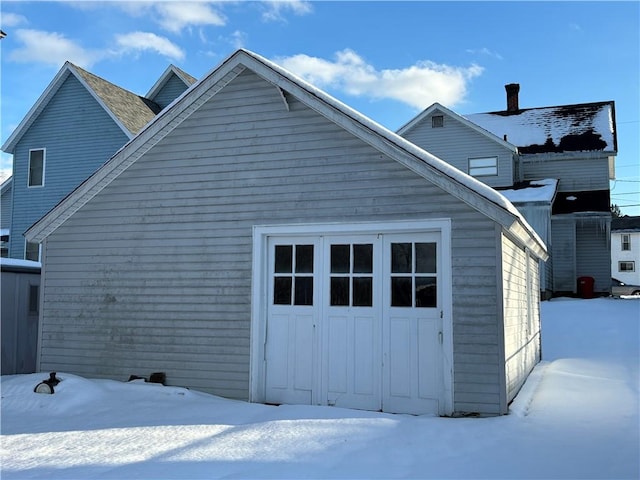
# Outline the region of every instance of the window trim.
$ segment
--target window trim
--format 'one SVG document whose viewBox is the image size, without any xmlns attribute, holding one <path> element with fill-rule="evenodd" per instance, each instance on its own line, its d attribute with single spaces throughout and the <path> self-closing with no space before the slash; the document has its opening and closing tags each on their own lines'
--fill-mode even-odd
<svg viewBox="0 0 640 480">
<path fill-rule="evenodd" d="M 431 127 L 434 128 L 443 128 L 444 126 L 444 115 L 440 114 L 441 115 L 432 115 L 431 118 Z"/>
<path fill-rule="evenodd" d="M 625 260 L 627 261 L 619 261 L 618 264 L 618 272 L 623 272 L 627 273 L 631 272 L 635 272 L 635 261 L 631 261 Z M 624 265 L 629 265 L 632 267 L 629 269 L 623 269 L 622 266 Z"/>
<path fill-rule="evenodd" d="M 32 149 L 29 149 L 28 165 L 27 174 L 27 188 L 41 188 L 45 186 L 45 177 L 46 155 L 46 148 L 36 148 Z M 31 169 L 32 153 L 37 151 L 42 151 L 42 169 L 41 184 L 35 185 L 31 185 Z"/>
<path fill-rule="evenodd" d="M 468 158 L 468 174 L 474 177 L 481 177 L 498 176 L 499 172 L 498 165 L 498 156 L 492 156 L 490 157 L 472 157 Z M 495 163 L 495 167 L 493 165 L 485 166 L 487 165 L 477 166 L 475 167 L 471 165 L 475 161 L 486 161 L 490 160 Z M 495 173 L 473 173 L 474 169 L 479 170 L 492 169 L 493 172 L 494 167 L 495 169 Z"/>
<path fill-rule="evenodd" d="M 621 234 L 621 250 L 624 251 L 630 251 L 631 249 L 631 235 L 629 234 Z"/>
</svg>

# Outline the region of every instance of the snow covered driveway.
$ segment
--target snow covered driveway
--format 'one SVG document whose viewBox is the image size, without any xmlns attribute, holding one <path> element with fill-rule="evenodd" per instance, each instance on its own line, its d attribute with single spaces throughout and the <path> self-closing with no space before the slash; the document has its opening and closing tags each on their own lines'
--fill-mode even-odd
<svg viewBox="0 0 640 480">
<path fill-rule="evenodd" d="M 511 414 L 503 417 L 454 419 L 422 416 L 393 415 L 327 407 L 291 406 L 276 407 L 233 401 L 177 387 L 88 379 L 60 372 L 55 395 L 33 394 L 33 386 L 48 377 L 47 373 L 2 377 L 1 432 L 2 479 L 40 478 L 55 479 L 117 478 L 121 479 L 240 478 L 640 478 L 639 353 L 640 329 L 640 299 L 604 299 L 582 300 L 558 299 L 542 304 L 544 361 L 536 368 L 511 407 Z"/>
</svg>

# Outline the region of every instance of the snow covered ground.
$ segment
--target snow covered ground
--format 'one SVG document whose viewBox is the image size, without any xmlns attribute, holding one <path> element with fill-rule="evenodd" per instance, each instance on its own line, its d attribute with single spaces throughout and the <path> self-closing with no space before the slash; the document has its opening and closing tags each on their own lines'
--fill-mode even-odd
<svg viewBox="0 0 640 480">
<path fill-rule="evenodd" d="M 588 300 L 556 299 L 542 304 L 544 361 L 536 368 L 512 405 L 510 415 L 492 418 L 446 418 L 384 414 L 327 407 L 295 406 L 270 406 L 232 401 L 181 388 L 149 384 L 86 379 L 62 372 L 54 395 L 34 394 L 34 385 L 48 377 L 46 373 L 2 377 L 1 479 L 43 478 L 54 479 L 305 478 L 551 478 L 640 479 L 639 351 L 640 331 L 640 299 L 607 299 Z"/>
</svg>

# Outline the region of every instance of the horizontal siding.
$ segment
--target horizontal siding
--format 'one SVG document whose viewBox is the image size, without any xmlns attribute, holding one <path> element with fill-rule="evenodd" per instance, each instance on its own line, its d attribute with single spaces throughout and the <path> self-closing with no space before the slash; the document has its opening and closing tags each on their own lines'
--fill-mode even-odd
<svg viewBox="0 0 640 480">
<path fill-rule="evenodd" d="M 12 187 L 8 187 L 2 194 L 0 201 L 0 228 L 5 229 L 11 229 L 11 220 L 12 198 Z"/>
<path fill-rule="evenodd" d="M 535 156 L 524 156 L 522 163 L 525 180 L 536 180 L 548 178 L 559 179 L 558 192 L 571 192 L 609 189 L 609 173 L 608 160 L 606 156 L 598 158 L 567 158 L 551 160 L 537 160 Z"/>
<path fill-rule="evenodd" d="M 181 95 L 187 88 L 187 87 L 174 73 L 161 89 L 152 100 L 156 103 L 163 109 Z"/>
<path fill-rule="evenodd" d="M 10 257 L 24 258 L 24 240 L 23 233 L 114 154 L 119 148 L 127 142 L 128 138 L 73 75 L 69 75 L 52 99 L 17 144 L 14 155 L 14 197 L 12 227 L 12 239 L 10 243 Z M 27 188 L 29 149 L 46 148 L 44 187 Z"/>
<path fill-rule="evenodd" d="M 496 316 L 495 225 L 490 220 L 336 126 L 290 97 L 288 112 L 278 91 L 249 72 L 244 72 L 55 231 L 46 242 L 46 277 L 42 359 L 42 370 L 63 370 L 120 379 L 165 370 L 168 382 L 238 399 L 248 398 L 250 349 L 252 229 L 253 225 L 397 220 L 401 219 L 452 218 L 454 346 L 455 377 L 455 409 L 493 413 L 499 385 Z"/>
<path fill-rule="evenodd" d="M 539 263 L 507 237 L 503 236 L 502 240 L 503 254 L 502 261 L 503 269 L 502 273 L 504 296 L 503 306 L 504 314 L 504 340 L 507 401 L 511 401 L 520 389 L 533 367 L 540 359 L 539 279 Z"/>
<path fill-rule="evenodd" d="M 443 115 L 439 110 L 435 110 L 433 114 L 425 118 L 411 129 L 403 134 L 405 138 L 450 164 L 468 174 L 469 158 L 488 157 L 498 157 L 498 175 L 477 177 L 479 180 L 493 187 L 513 186 L 515 177 L 513 155 L 510 150 L 465 125 L 459 121 L 445 114 L 444 115 L 444 126 L 440 128 L 432 128 L 432 115 Z"/>
<path fill-rule="evenodd" d="M 552 217 L 552 246 L 553 268 L 553 292 L 576 292 L 576 240 L 575 221 L 570 218 L 564 218 Z"/>
<path fill-rule="evenodd" d="M 594 291 L 600 293 L 609 293 L 611 288 L 610 218 L 596 218 L 588 219 L 579 217 L 576 221 L 576 277 L 588 276 L 593 277 L 595 281 L 594 286 Z"/>
</svg>

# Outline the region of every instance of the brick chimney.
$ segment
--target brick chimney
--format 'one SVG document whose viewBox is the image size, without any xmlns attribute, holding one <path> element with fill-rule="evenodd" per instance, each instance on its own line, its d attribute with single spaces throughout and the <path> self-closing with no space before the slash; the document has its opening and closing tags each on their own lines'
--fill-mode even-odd
<svg viewBox="0 0 640 480">
<path fill-rule="evenodd" d="M 514 112 L 519 110 L 519 100 L 518 96 L 520 88 L 520 84 L 515 83 L 505 85 L 507 96 L 507 111 Z"/>
</svg>

